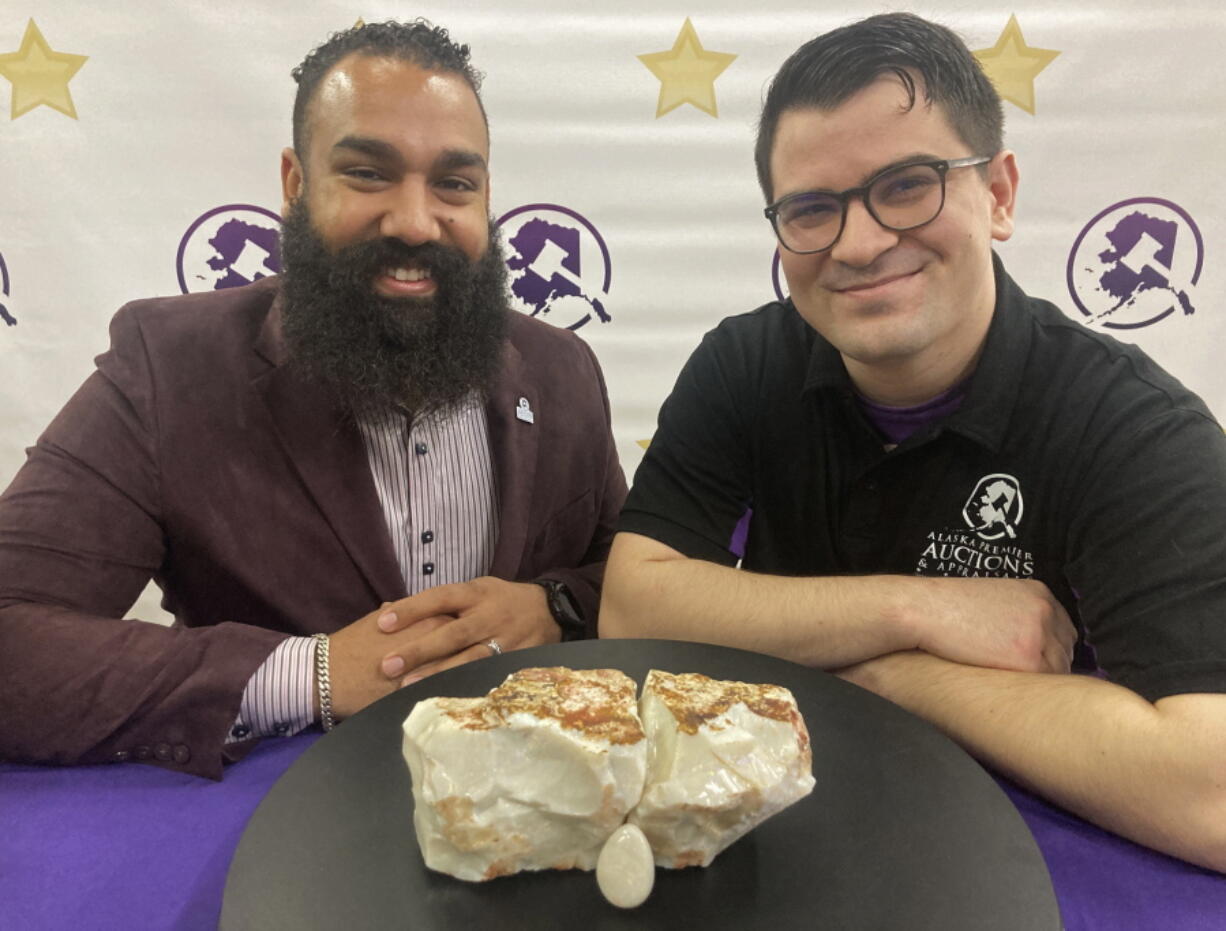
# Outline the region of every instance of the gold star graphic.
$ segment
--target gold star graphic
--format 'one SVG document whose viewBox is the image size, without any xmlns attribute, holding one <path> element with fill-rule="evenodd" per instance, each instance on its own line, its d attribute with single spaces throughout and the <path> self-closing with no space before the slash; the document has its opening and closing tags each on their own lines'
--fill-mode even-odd
<svg viewBox="0 0 1226 931">
<path fill-rule="evenodd" d="M 0 73 L 12 83 L 11 119 L 14 120 L 40 105 L 47 105 L 75 119 L 77 115 L 67 84 L 86 61 L 88 56 L 52 51 L 34 21 L 30 18 L 19 51 L 0 55 Z"/>
<path fill-rule="evenodd" d="M 651 440 L 650 438 L 646 439 L 641 439 L 636 441 L 637 445 L 638 445 L 645 450 L 650 446 Z"/>
<path fill-rule="evenodd" d="M 1027 45 L 1015 15 L 1011 15 L 1007 24 L 993 48 L 977 50 L 973 53 L 994 85 L 1002 98 L 1011 102 L 1032 115 L 1035 111 L 1034 79 L 1061 52 Z"/>
<path fill-rule="evenodd" d="M 709 51 L 704 49 L 688 16 L 671 50 L 640 55 L 636 56 L 661 82 L 656 117 L 661 117 L 686 102 L 718 118 L 714 81 L 738 57 L 734 54 Z"/>
</svg>

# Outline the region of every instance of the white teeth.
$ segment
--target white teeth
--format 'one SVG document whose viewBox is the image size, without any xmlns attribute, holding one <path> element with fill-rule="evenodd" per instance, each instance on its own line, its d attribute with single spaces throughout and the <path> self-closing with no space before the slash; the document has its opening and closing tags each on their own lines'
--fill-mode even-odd
<svg viewBox="0 0 1226 931">
<path fill-rule="evenodd" d="M 401 267 L 388 270 L 388 274 L 397 280 L 406 282 L 423 280 L 429 277 L 429 273 L 427 270 L 418 268 L 405 268 Z"/>
</svg>

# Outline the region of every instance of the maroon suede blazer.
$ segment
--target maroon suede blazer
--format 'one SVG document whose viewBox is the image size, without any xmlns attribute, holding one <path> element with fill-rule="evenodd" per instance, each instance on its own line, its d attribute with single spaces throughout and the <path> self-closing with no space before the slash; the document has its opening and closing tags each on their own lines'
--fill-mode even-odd
<svg viewBox="0 0 1226 931">
<path fill-rule="evenodd" d="M 0 758 L 65 763 L 139 759 L 216 778 L 233 752 L 222 747 L 249 677 L 285 636 L 334 631 L 405 592 L 358 430 L 286 362 L 279 282 L 269 279 L 238 290 L 134 302 L 121 309 L 111 324 L 111 349 L 97 359 L 97 368 L 42 435 L 0 503 Z M 573 591 L 594 633 L 603 566 L 626 489 L 612 438 L 604 381 L 591 349 L 572 333 L 512 313 L 501 373 L 486 409 L 500 508 L 500 533 L 490 574 L 509 580 L 560 578 Z M 151 577 L 161 586 L 174 627 L 121 620 Z M 527 398 L 536 420 L 528 424 L 514 415 L 520 398 Z"/>
</svg>

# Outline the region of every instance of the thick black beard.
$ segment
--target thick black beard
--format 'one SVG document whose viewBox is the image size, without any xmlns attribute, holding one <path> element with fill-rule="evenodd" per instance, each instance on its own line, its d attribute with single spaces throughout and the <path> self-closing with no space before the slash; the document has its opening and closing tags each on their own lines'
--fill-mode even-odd
<svg viewBox="0 0 1226 931">
<path fill-rule="evenodd" d="M 413 247 L 391 238 L 363 241 L 330 253 L 314 226 L 304 197 L 299 197 L 283 220 L 281 235 L 282 276 L 285 299 L 283 330 L 292 362 L 308 377 L 322 383 L 347 412 L 360 419 L 381 419 L 398 408 L 415 418 L 454 411 L 475 395 L 479 401 L 487 398 L 499 368 L 509 312 L 506 269 L 497 228 L 490 222 L 489 248 L 475 263 L 458 250 L 432 242 Z M 382 270 L 404 264 L 413 258 L 428 266 L 439 287 L 432 298 L 386 298 L 373 291 L 373 281 Z"/>
</svg>

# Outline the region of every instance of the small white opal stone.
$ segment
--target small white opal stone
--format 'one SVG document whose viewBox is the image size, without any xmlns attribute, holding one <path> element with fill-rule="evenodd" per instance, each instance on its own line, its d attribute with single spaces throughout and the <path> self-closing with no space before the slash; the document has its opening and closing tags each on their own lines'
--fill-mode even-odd
<svg viewBox="0 0 1226 931">
<path fill-rule="evenodd" d="M 610 903 L 619 908 L 634 908 L 642 904 L 652 892 L 655 876 L 655 866 L 653 854 L 645 835 L 637 825 L 627 823 L 618 828 L 607 840 L 598 858 L 596 869 L 596 877 L 601 892 Z"/>
</svg>

